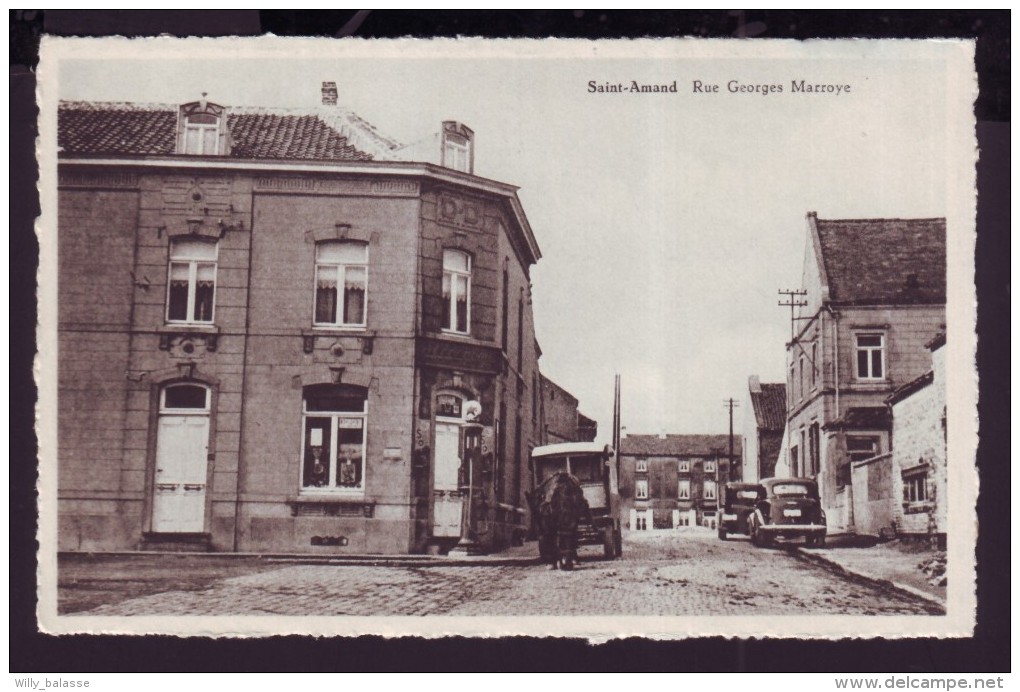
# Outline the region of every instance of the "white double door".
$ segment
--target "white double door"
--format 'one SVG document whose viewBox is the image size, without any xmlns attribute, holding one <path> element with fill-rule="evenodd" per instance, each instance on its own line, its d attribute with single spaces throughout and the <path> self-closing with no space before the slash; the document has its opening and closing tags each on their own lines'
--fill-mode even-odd
<svg viewBox="0 0 1020 692">
<path fill-rule="evenodd" d="M 460 449 L 460 436 L 461 426 L 457 424 L 437 423 L 434 456 L 433 493 L 433 525 L 432 536 L 437 537 L 459 537 L 461 533 L 461 523 L 463 507 L 463 501 L 459 487 Z"/>
<path fill-rule="evenodd" d="M 207 477 L 207 461 L 209 438 L 209 417 L 205 415 L 161 415 L 159 421 L 153 495 L 152 531 L 158 533 L 199 533 L 205 530 L 205 505 Z"/>
</svg>

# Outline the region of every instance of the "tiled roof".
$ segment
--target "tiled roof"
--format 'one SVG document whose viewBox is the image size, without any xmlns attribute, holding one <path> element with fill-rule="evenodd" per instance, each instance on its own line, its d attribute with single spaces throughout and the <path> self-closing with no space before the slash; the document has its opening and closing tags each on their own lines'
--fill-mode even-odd
<svg viewBox="0 0 1020 692">
<path fill-rule="evenodd" d="M 914 379 L 898 387 L 885 401 L 891 405 L 899 402 L 907 398 L 914 393 L 934 382 L 934 372 L 930 370 Z"/>
<path fill-rule="evenodd" d="M 620 440 L 621 455 L 640 456 L 690 456 L 728 454 L 729 450 L 729 435 L 669 434 L 664 437 L 656 435 L 628 435 Z M 734 435 L 734 454 L 739 456 L 741 452 L 741 439 L 739 435 Z"/>
<path fill-rule="evenodd" d="M 756 419 L 757 426 L 760 430 L 773 431 L 782 431 L 785 426 L 787 414 L 786 401 L 786 385 L 782 383 L 766 383 L 759 385 L 759 391 L 751 390 L 750 396 Z"/>
<path fill-rule="evenodd" d="M 897 219 L 815 220 L 831 301 L 846 304 L 944 304 L 946 300 L 946 229 L 945 218 Z"/>
<path fill-rule="evenodd" d="M 883 406 L 878 407 L 852 407 L 846 410 L 840 418 L 827 423 L 822 427 L 827 430 L 887 430 L 891 429 L 892 418 L 890 408 Z"/>
<path fill-rule="evenodd" d="M 354 114 L 341 108 L 324 107 L 307 109 L 227 108 L 227 123 L 232 142 L 230 157 L 247 159 L 366 160 L 383 157 L 398 147 L 396 143 L 382 136 L 370 125 Z M 58 112 L 58 145 L 62 152 L 117 155 L 173 155 L 176 149 L 177 106 L 163 104 L 61 102 Z"/>
</svg>

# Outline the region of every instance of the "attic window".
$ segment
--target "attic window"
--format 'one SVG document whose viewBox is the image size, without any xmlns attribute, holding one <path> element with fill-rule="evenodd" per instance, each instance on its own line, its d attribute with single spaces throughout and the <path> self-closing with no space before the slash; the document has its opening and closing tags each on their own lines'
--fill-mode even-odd
<svg viewBox="0 0 1020 692">
<path fill-rule="evenodd" d="M 178 122 L 178 153 L 192 155 L 216 155 L 228 153 L 227 138 L 224 107 L 203 101 L 181 105 Z"/>
<path fill-rule="evenodd" d="M 473 131 L 458 122 L 446 120 L 443 124 L 442 141 L 442 165 L 452 169 L 468 173 L 473 173 Z"/>
</svg>

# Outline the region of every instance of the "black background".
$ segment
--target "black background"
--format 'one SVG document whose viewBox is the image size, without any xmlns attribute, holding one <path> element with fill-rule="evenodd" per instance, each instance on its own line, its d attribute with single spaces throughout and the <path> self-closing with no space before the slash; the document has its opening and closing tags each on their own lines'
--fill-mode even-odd
<svg viewBox="0 0 1020 692">
<path fill-rule="evenodd" d="M 1010 670 L 1009 227 L 1010 11 L 808 11 L 746 10 L 624 12 L 601 10 L 547 11 L 101 11 L 11 10 L 10 15 L 11 174 L 10 421 L 10 672 L 162 671 L 620 671 L 989 672 Z M 39 211 L 34 153 L 37 111 L 34 97 L 39 38 L 43 33 L 80 36 L 149 36 L 164 33 L 179 36 L 255 35 L 357 37 L 447 36 L 605 38 L 671 37 L 822 38 L 975 38 L 980 94 L 975 104 L 980 152 L 978 167 L 977 271 L 980 393 L 978 589 L 977 629 L 973 639 L 854 640 L 830 641 L 697 639 L 671 643 L 632 639 L 592 646 L 581 640 L 546 640 L 526 637 L 496 640 L 273 637 L 254 641 L 172 637 L 48 636 L 36 632 L 36 440 L 34 433 L 35 274 L 38 250 L 32 224 Z"/>
</svg>

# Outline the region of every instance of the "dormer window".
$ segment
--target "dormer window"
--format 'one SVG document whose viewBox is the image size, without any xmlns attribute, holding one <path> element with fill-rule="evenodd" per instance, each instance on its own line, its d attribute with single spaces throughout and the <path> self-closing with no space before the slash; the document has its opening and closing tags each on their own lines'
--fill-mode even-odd
<svg viewBox="0 0 1020 692">
<path fill-rule="evenodd" d="M 203 101 L 181 105 L 178 122 L 178 153 L 192 155 L 224 155 L 229 153 L 229 139 L 227 131 L 225 109 L 221 106 Z"/>
<path fill-rule="evenodd" d="M 473 131 L 456 121 L 447 121 L 443 123 L 442 142 L 442 165 L 452 169 L 468 173 L 473 173 Z"/>
</svg>

